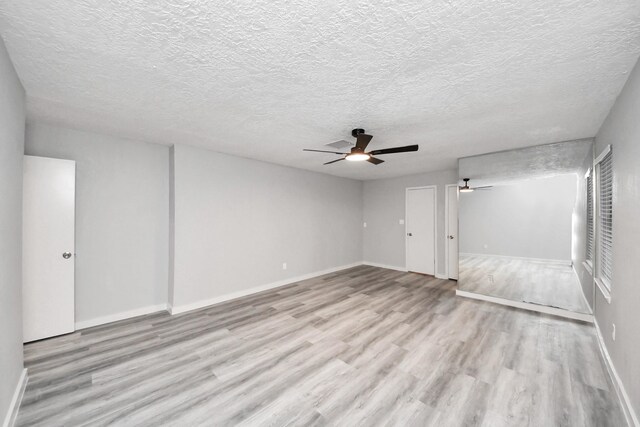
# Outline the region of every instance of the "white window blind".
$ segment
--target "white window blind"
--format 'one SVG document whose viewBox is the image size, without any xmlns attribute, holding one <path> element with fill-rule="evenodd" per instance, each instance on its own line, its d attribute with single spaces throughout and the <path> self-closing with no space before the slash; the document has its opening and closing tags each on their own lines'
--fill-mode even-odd
<svg viewBox="0 0 640 427">
<path fill-rule="evenodd" d="M 608 288 L 610 288 L 612 279 L 612 227 L 613 223 L 612 218 L 613 175 L 612 166 L 612 153 L 610 150 L 599 163 L 597 168 L 598 172 L 598 254 L 598 276 Z"/>
<path fill-rule="evenodd" d="M 586 226 L 587 230 L 586 237 L 586 258 L 587 262 L 591 264 L 593 263 L 594 243 L 594 218 L 593 195 L 593 174 L 589 173 L 586 179 L 586 189 L 587 193 L 586 202 L 587 200 L 586 207 L 587 210 L 586 215 Z"/>
</svg>

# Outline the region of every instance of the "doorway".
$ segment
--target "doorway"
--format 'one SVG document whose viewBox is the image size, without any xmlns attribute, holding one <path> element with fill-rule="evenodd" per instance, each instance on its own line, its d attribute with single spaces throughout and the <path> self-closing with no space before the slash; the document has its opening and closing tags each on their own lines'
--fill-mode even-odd
<svg viewBox="0 0 640 427">
<path fill-rule="evenodd" d="M 431 275 L 435 275 L 436 255 L 435 237 L 436 235 L 436 208 L 437 206 L 436 195 L 437 190 L 435 186 L 406 188 L 406 221 L 405 225 L 406 237 L 406 267 L 408 271 Z"/>
</svg>

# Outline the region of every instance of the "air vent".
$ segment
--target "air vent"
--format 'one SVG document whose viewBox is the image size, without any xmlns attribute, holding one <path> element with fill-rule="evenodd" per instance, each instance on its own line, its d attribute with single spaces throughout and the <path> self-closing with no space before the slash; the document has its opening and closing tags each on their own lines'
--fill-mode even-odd
<svg viewBox="0 0 640 427">
<path fill-rule="evenodd" d="M 325 145 L 329 147 L 336 149 L 341 149 L 350 148 L 354 146 L 355 144 L 345 140 L 340 140 Z"/>
</svg>

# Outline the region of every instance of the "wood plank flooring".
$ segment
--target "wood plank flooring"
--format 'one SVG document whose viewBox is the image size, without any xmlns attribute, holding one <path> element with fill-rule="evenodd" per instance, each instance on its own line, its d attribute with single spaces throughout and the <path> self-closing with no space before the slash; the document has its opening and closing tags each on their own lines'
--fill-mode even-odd
<svg viewBox="0 0 640 427">
<path fill-rule="evenodd" d="M 593 326 L 454 296 L 455 283 L 417 274 L 361 266 L 181 315 L 156 314 L 89 329 L 25 346 L 25 361 L 30 378 L 17 421 L 18 426 L 115 426 L 329 425 L 344 426 L 370 425 L 399 426 L 624 426 L 625 422 L 599 354 Z"/>
<path fill-rule="evenodd" d="M 459 286 L 461 290 L 513 300 L 560 308 L 579 313 L 592 313 L 584 298 L 578 280 L 571 266 L 544 262 L 487 256 L 460 255 Z M 492 276 L 492 282 L 488 279 Z"/>
</svg>

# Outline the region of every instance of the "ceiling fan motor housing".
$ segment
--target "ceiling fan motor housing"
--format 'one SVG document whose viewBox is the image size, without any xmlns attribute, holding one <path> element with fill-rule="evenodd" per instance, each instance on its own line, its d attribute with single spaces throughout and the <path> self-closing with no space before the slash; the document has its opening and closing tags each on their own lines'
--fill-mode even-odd
<svg viewBox="0 0 640 427">
<path fill-rule="evenodd" d="M 365 132 L 365 130 L 360 128 L 355 128 L 357 129 L 353 129 L 352 132 L 351 131 L 353 137 L 357 137 L 360 134 L 364 134 Z"/>
</svg>

